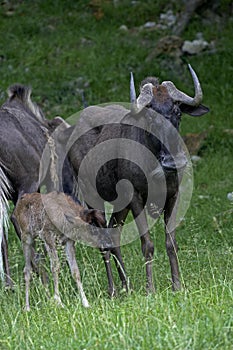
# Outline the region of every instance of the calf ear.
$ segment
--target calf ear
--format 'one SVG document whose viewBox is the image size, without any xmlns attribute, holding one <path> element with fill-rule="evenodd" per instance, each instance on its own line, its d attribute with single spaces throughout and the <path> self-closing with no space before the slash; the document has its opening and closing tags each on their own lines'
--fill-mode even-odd
<svg viewBox="0 0 233 350">
<path fill-rule="evenodd" d="M 87 223 L 94 224 L 99 227 L 100 226 L 104 226 L 106 223 L 103 213 L 101 211 L 94 209 L 84 209 L 82 213 L 82 219 L 86 221 Z"/>
<path fill-rule="evenodd" d="M 105 216 L 103 212 L 99 210 L 93 210 L 93 212 L 95 219 L 95 223 L 96 225 L 101 227 L 106 226 L 106 221 Z"/>
<path fill-rule="evenodd" d="M 209 112 L 209 108 L 203 105 L 200 105 L 196 107 L 194 106 L 190 106 L 185 104 L 181 104 L 179 107 L 182 113 L 185 113 L 195 117 L 197 116 L 201 116 Z"/>
</svg>

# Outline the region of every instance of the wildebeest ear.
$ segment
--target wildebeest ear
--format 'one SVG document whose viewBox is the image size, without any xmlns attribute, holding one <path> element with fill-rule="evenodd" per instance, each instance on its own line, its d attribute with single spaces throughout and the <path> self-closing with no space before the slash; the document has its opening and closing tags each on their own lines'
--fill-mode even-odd
<svg viewBox="0 0 233 350">
<path fill-rule="evenodd" d="M 106 223 L 104 215 L 100 210 L 92 209 L 84 209 L 82 213 L 82 217 L 87 223 L 94 224 L 97 226 L 104 226 Z"/>
<path fill-rule="evenodd" d="M 182 113 L 185 113 L 195 117 L 197 116 L 201 116 L 209 112 L 209 108 L 201 104 L 198 106 L 190 106 L 182 103 L 179 107 Z"/>
</svg>

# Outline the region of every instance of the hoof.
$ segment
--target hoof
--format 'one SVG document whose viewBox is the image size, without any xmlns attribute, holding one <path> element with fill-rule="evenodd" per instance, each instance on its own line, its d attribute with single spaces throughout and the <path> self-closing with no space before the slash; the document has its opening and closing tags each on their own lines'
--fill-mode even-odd
<svg viewBox="0 0 233 350">
<path fill-rule="evenodd" d="M 54 301 L 57 307 L 58 306 L 64 308 L 64 306 L 59 296 L 55 295 L 53 301 L 54 299 Z"/>
<path fill-rule="evenodd" d="M 109 297 L 111 298 L 115 298 L 117 295 L 117 293 L 114 287 L 113 289 L 109 289 L 108 292 Z"/>
<path fill-rule="evenodd" d="M 147 295 L 155 294 L 156 292 L 156 290 L 154 286 L 152 285 L 146 287 L 146 291 Z"/>
<path fill-rule="evenodd" d="M 4 287 L 6 292 L 10 291 L 8 292 L 14 292 L 15 291 L 15 287 L 13 283 L 9 283 L 11 284 L 5 284 L 5 286 Z"/>
<path fill-rule="evenodd" d="M 29 312 L 30 310 L 30 306 L 29 305 L 25 305 L 24 309 L 22 310 L 25 312 Z"/>
<path fill-rule="evenodd" d="M 173 283 L 172 286 L 172 291 L 175 292 L 181 291 L 182 289 L 180 282 L 176 282 L 178 283 Z"/>
<path fill-rule="evenodd" d="M 131 294 L 133 291 L 133 289 L 129 282 L 126 284 L 122 284 L 122 289 L 120 290 L 120 294 Z"/>
<path fill-rule="evenodd" d="M 83 307 L 88 308 L 90 308 L 90 305 L 87 300 L 83 300 L 82 303 Z"/>
<path fill-rule="evenodd" d="M 128 294 L 129 293 L 129 289 L 125 287 L 122 287 L 122 288 L 119 293 L 122 295 L 124 294 Z"/>
</svg>

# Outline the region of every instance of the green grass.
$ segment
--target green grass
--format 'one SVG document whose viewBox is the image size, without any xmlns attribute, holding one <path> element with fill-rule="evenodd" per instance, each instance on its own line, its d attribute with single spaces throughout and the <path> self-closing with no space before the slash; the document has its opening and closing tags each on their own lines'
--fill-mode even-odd
<svg viewBox="0 0 233 350">
<path fill-rule="evenodd" d="M 163 228 L 160 221 L 153 229 L 151 233 L 155 245 L 154 276 L 158 294 L 145 296 L 145 265 L 142 257 L 139 239 L 121 248 L 133 290 L 129 295 L 122 294 L 115 269 L 114 276 L 119 296 L 112 300 L 107 297 L 107 281 L 103 262 L 98 251 L 84 246 L 77 246 L 77 254 L 85 290 L 92 307 L 87 310 L 83 308 L 67 267 L 63 261 L 60 288 L 64 308 L 56 307 L 47 295 L 39 279 L 35 277 L 31 284 L 31 313 L 23 312 L 25 294 L 23 276 L 23 258 L 21 246 L 11 226 L 9 237 L 9 251 L 12 276 L 15 283 L 15 292 L 0 290 L 0 349 L 6 350 L 43 349 L 126 349 L 166 349 L 193 350 L 212 349 L 231 350 L 233 342 L 233 223 L 232 218 L 233 204 L 227 200 L 227 193 L 232 191 L 233 155 L 232 134 L 225 133 L 225 129 L 233 129 L 232 92 L 232 21 L 227 12 L 231 1 L 222 1 L 217 10 L 217 21 L 206 22 L 206 12 L 197 11 L 182 39 L 194 39 L 196 32 L 201 31 L 207 41 L 214 41 L 216 50 L 213 54 L 204 53 L 198 56 L 182 56 L 180 64 L 164 55 L 151 61 L 145 60 L 154 48 L 159 38 L 167 34 L 156 31 L 142 31 L 137 28 L 148 21 L 158 21 L 159 13 L 173 6 L 176 11 L 183 6 L 178 2 L 151 1 L 141 2 L 133 6 L 130 1 L 119 1 L 115 7 L 111 1 L 91 1 L 97 6 L 91 6 L 89 1 L 38 1 L 6 2 L 0 5 L 0 102 L 5 100 L 7 87 L 16 82 L 32 85 L 34 99 L 41 106 L 47 117 L 51 118 L 58 114 L 66 118 L 83 108 L 80 89 L 84 89 L 89 104 L 129 100 L 129 73 L 133 69 L 137 85 L 146 75 L 158 75 L 161 80 L 173 80 L 179 88 L 192 93 L 191 79 L 185 63 L 190 62 L 199 75 L 204 93 L 204 103 L 210 107 L 210 113 L 200 119 L 183 116 L 181 134 L 211 129 L 200 151 L 201 160 L 194 167 L 194 191 L 190 207 L 183 222 L 177 230 L 177 237 L 180 249 L 179 256 L 182 275 L 183 290 L 175 294 L 171 292 L 170 271 L 165 249 Z M 124 23 L 130 30 L 125 33 L 118 29 Z M 101 19 L 95 14 L 97 10 L 102 14 Z"/>
</svg>

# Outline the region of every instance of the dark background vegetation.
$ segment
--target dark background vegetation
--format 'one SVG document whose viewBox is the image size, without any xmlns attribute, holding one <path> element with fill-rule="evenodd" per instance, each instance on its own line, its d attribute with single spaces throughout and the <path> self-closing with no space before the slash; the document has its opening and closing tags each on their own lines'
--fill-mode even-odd
<svg viewBox="0 0 233 350">
<path fill-rule="evenodd" d="M 210 113 L 200 118 L 193 118 L 183 115 L 181 134 L 201 141 L 191 151 L 200 157 L 194 168 L 194 189 L 192 201 L 185 219 L 178 229 L 179 254 L 184 290 L 174 296 L 170 290 L 170 273 L 164 246 L 163 226 L 159 224 L 152 231 L 155 247 L 154 275 L 158 291 L 157 295 L 146 297 L 145 292 L 145 268 L 138 241 L 122 248 L 134 293 L 128 296 L 120 296 L 114 300 L 109 300 L 106 291 L 106 278 L 103 263 L 97 251 L 86 247 L 77 247 L 84 286 L 92 306 L 92 310 L 83 310 L 66 266 L 62 265 L 61 287 L 65 308 L 59 309 L 49 302 L 43 287 L 36 277 L 32 285 L 32 310 L 29 315 L 22 312 L 24 302 L 23 261 L 21 246 L 15 235 L 12 226 L 9 234 L 10 256 L 12 275 L 16 285 L 14 294 L 1 290 L 1 322 L 0 349 L 118 349 L 232 349 L 233 337 L 232 304 L 233 271 L 232 267 L 233 249 L 232 203 L 227 198 L 227 193 L 233 191 L 232 175 L 233 171 L 233 114 L 232 110 L 233 44 L 233 17 L 232 1 L 226 0 L 199 1 L 187 24 L 177 36 L 177 26 L 162 29 L 156 25 L 147 29 L 144 25 L 148 22 L 160 23 L 160 14 L 172 10 L 180 21 L 195 1 L 151 1 L 107 0 L 77 1 L 0 1 L 0 103 L 5 102 L 7 87 L 16 82 L 29 85 L 33 88 L 33 100 L 38 103 L 48 119 L 58 115 L 67 118 L 83 108 L 82 94 L 83 90 L 89 105 L 116 101 L 129 102 L 129 73 L 134 72 L 137 88 L 142 79 L 149 75 L 159 76 L 160 80 L 172 80 L 178 88 L 193 95 L 193 87 L 186 63 L 191 63 L 200 78 L 204 94 L 204 104 L 210 108 Z M 184 40 L 194 40 L 199 32 L 210 45 L 197 55 L 186 55 L 181 49 Z"/>
</svg>

